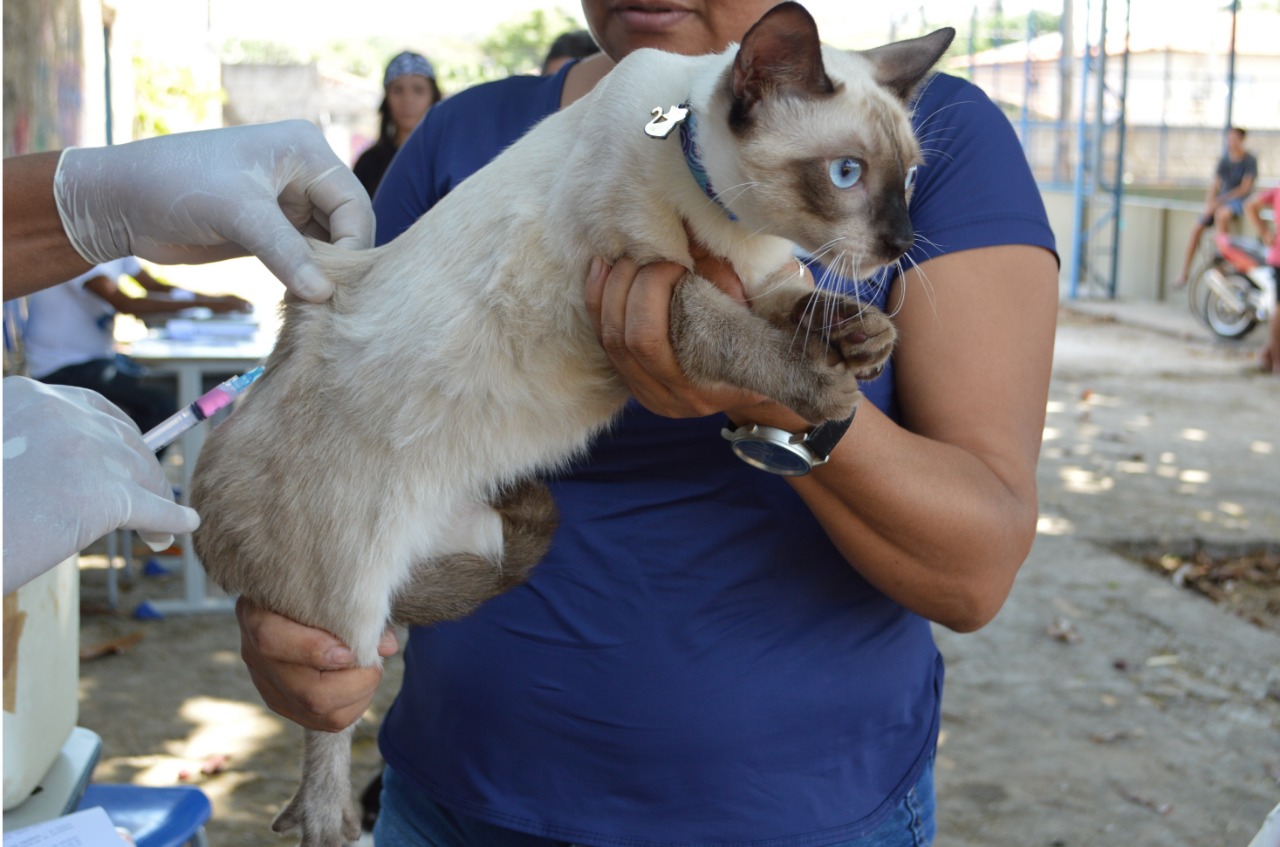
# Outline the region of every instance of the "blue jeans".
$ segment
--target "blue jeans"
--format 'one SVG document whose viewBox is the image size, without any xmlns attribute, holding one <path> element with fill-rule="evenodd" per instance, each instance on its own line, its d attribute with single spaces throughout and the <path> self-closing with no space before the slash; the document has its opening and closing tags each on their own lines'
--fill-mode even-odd
<svg viewBox="0 0 1280 847">
<path fill-rule="evenodd" d="M 426 797 L 388 766 L 384 771 L 381 806 L 374 832 L 376 847 L 581 847 L 563 841 L 522 833 L 456 814 Z M 915 785 L 882 824 L 874 831 L 857 839 L 841 842 L 830 847 L 925 847 L 933 843 L 936 832 L 933 768 L 931 761 Z"/>
</svg>

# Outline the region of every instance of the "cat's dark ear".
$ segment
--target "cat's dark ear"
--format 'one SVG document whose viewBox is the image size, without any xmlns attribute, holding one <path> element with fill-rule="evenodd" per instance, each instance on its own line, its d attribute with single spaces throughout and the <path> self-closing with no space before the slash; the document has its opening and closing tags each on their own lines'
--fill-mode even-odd
<svg viewBox="0 0 1280 847">
<path fill-rule="evenodd" d="M 744 36 L 733 65 L 732 82 L 735 117 L 744 118 L 765 98 L 778 95 L 811 96 L 831 93 L 834 88 L 823 67 L 817 25 L 809 12 L 797 2 L 786 2 L 771 8 Z"/>
<path fill-rule="evenodd" d="M 950 45 L 956 33 L 953 28 L 947 27 L 921 37 L 895 42 L 862 52 L 863 56 L 871 60 L 876 67 L 875 78 L 878 83 L 893 93 L 904 102 L 909 101 L 918 85 L 928 74 Z"/>
</svg>

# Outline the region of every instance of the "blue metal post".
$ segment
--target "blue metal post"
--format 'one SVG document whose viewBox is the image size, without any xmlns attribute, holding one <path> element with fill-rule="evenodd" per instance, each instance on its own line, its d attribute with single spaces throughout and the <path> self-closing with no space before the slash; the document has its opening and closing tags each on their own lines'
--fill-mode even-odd
<svg viewBox="0 0 1280 847">
<path fill-rule="evenodd" d="M 1116 181 L 1113 189 L 1115 210 L 1112 244 L 1109 287 L 1109 297 L 1115 300 L 1118 281 L 1120 243 L 1123 227 L 1123 204 L 1127 133 L 1127 101 L 1130 59 L 1131 13 L 1132 0 L 1126 0 L 1124 47 L 1119 104 L 1117 151 L 1117 170 Z"/>
<path fill-rule="evenodd" d="M 1069 297 L 1074 300 L 1078 297 L 1079 285 L 1085 242 L 1084 224 L 1085 180 L 1087 145 L 1088 86 L 1091 63 L 1089 29 L 1091 14 L 1091 0 L 1085 0 L 1085 36 L 1082 52 L 1079 118 L 1077 128 L 1077 156 L 1074 186 L 1073 238 L 1069 281 Z"/>
<path fill-rule="evenodd" d="M 1230 129 L 1233 125 L 1233 113 L 1236 72 L 1236 60 L 1237 48 L 1236 41 L 1239 0 L 1232 0 L 1231 10 L 1232 16 L 1228 68 L 1228 88 L 1226 106 L 1226 129 Z"/>
<path fill-rule="evenodd" d="M 1028 11 L 1026 21 L 1026 51 L 1024 67 L 1024 88 L 1020 118 L 1021 139 L 1024 152 L 1028 152 L 1030 148 L 1029 131 L 1030 133 L 1029 104 L 1031 95 L 1032 61 L 1031 52 L 1034 35 L 1034 20 L 1032 12 Z"/>
</svg>

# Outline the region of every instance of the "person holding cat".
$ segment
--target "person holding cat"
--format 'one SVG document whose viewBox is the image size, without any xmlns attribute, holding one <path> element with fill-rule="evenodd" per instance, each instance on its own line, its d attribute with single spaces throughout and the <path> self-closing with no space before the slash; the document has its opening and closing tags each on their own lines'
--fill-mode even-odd
<svg viewBox="0 0 1280 847">
<path fill-rule="evenodd" d="M 381 728 L 380 746 L 387 765 L 375 840 L 381 845 L 670 845 L 719 843 L 789 845 L 914 845 L 931 843 L 935 830 L 932 763 L 938 733 L 943 670 L 929 622 L 968 632 L 988 623 L 1003 603 L 1034 536 L 1037 517 L 1035 474 L 1049 381 L 1057 296 L 1055 246 L 1037 190 L 1007 119 L 978 89 L 941 74 L 924 85 L 911 107 L 926 151 L 910 207 L 917 242 L 895 279 L 846 284 L 893 315 L 901 341 L 884 374 L 862 385 L 866 400 L 824 463 L 801 476 L 779 477 L 738 461 L 720 433 L 756 423 L 803 434 L 810 426 L 789 409 L 734 390 L 700 388 L 683 375 L 671 346 L 668 316 L 673 293 L 687 269 L 671 263 L 593 262 L 584 299 L 602 346 L 634 396 L 621 421 L 576 465 L 550 481 L 562 521 L 551 550 L 526 584 L 496 598 L 463 620 L 409 633 L 403 685 Z M 431 112 L 388 169 L 376 203 L 379 243 L 394 239 L 450 190 L 545 116 L 589 93 L 620 58 L 644 46 L 690 55 L 723 50 L 775 4 L 767 0 L 621 4 L 583 0 L 585 18 L 604 52 L 545 78 L 519 76 L 462 92 Z M 332 637 L 240 600 L 242 654 L 268 706 L 312 730 L 339 730 L 365 712 L 381 671 L 353 667 L 349 649 Z M 733 270 L 696 245 L 697 271 L 741 299 Z M 777 139 L 798 157 L 825 155 Z M 389 656 L 399 645 L 389 632 L 378 651 Z"/>
<path fill-rule="evenodd" d="M 8 301 L 53 286 L 102 264 L 134 255 L 165 264 L 202 263 L 256 254 L 296 297 L 314 301 L 328 299 L 333 285 L 313 263 L 301 232 L 358 248 L 372 243 L 374 222 L 367 194 L 313 125 L 302 120 L 174 135 L 107 147 L 28 154 L 4 158 L 4 299 Z M 156 550 L 170 546 L 173 535 L 192 531 L 200 522 L 195 511 L 175 503 L 162 468 L 128 415 L 95 392 L 76 387 L 45 385 L 22 376 L 4 378 L 3 590 L 6 595 L 113 529 L 136 529 Z"/>
</svg>

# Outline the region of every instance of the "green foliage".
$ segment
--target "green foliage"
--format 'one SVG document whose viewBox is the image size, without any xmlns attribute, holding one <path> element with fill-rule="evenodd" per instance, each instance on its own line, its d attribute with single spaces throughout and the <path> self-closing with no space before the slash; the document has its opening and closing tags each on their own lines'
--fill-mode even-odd
<svg viewBox="0 0 1280 847">
<path fill-rule="evenodd" d="M 373 38 L 345 39 L 317 47 L 306 48 L 265 40 L 229 39 L 221 45 L 220 56 L 223 63 L 304 64 L 315 61 L 326 67 L 380 82 L 386 62 L 399 51 L 406 49 L 422 52 L 434 65 L 439 83 L 446 96 L 476 84 L 517 74 L 537 73 L 552 42 L 563 32 L 584 28 L 582 21 L 560 8 L 532 10 L 524 17 L 511 20 L 494 27 L 492 33 L 477 43 L 379 36 Z"/>
<path fill-rule="evenodd" d="M 388 60 L 403 49 L 414 49 L 402 47 L 399 42 L 383 36 L 359 41 L 343 41 L 330 44 L 321 56 L 317 56 L 326 66 L 336 68 L 355 76 L 370 79 L 381 80 Z"/>
<path fill-rule="evenodd" d="M 580 23 L 560 9 L 549 12 L 540 9 L 532 12 L 525 18 L 515 20 L 499 25 L 492 34 L 481 43 L 481 48 L 492 69 L 499 71 L 499 76 L 538 72 L 549 46 L 562 32 L 582 28 Z"/>
<path fill-rule="evenodd" d="M 374 38 L 336 41 L 319 48 L 307 48 L 273 41 L 244 39 L 229 39 L 223 43 L 220 53 L 221 62 L 228 64 L 242 64 L 294 65 L 321 62 L 326 66 L 360 77 L 380 80 L 387 60 L 403 48 L 399 41 L 383 36 Z"/>
<path fill-rule="evenodd" d="M 974 51 L 978 52 L 1012 42 L 1023 41 L 1028 37 L 1028 20 L 1026 15 L 1009 16 L 998 9 L 984 17 L 978 17 L 970 22 L 973 33 L 972 43 Z M 1031 36 L 1035 37 L 1060 30 L 1061 14 L 1033 9 L 1030 13 Z M 970 39 L 965 33 L 957 37 L 958 44 L 967 52 Z"/>
<path fill-rule="evenodd" d="M 132 60 L 135 82 L 135 95 L 133 129 L 133 138 L 137 139 L 164 135 L 174 131 L 174 115 L 193 116 L 197 123 L 202 123 L 214 105 L 220 103 L 223 95 L 220 88 L 200 88 L 189 66 L 175 67 L 135 54 Z"/>
<path fill-rule="evenodd" d="M 1030 14 L 1032 18 L 1033 35 L 1039 35 L 1059 31 L 1061 24 L 1061 14 L 1053 13 L 1041 10 L 1032 10 Z"/>
</svg>

